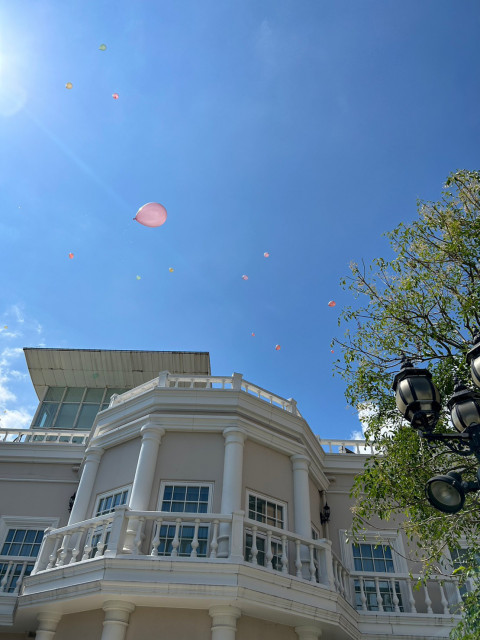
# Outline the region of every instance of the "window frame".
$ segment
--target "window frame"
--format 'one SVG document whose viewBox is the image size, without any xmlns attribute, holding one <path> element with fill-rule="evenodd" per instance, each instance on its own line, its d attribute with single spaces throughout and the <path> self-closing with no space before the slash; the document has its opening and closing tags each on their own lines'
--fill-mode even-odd
<svg viewBox="0 0 480 640">
<path fill-rule="evenodd" d="M 39 403 L 32 420 L 31 429 L 48 430 L 56 430 L 63 431 L 76 430 L 86 432 L 91 428 L 82 427 L 82 428 L 77 427 L 78 422 L 83 406 L 88 405 L 94 405 L 99 404 L 99 408 L 97 414 L 107 408 L 103 406 L 110 404 L 105 399 L 111 390 L 110 399 L 112 395 L 117 393 L 121 390 L 116 387 L 70 387 L 66 386 L 62 387 L 51 386 L 47 386 L 41 401 Z M 71 427 L 60 427 L 56 426 L 59 414 L 64 404 L 76 404 L 77 402 L 70 403 L 65 401 L 68 390 L 74 388 L 83 389 L 81 398 L 78 402 L 78 407 Z M 52 426 L 48 427 L 44 427 L 35 424 L 45 402 L 50 402 L 58 404 L 52 422 Z M 88 391 L 92 389 L 102 389 L 102 398 L 100 402 L 85 402 Z M 49 401 L 46 398 L 50 388 L 59 388 L 63 389 L 61 399 Z M 127 388 L 121 391 L 124 392 L 129 390 Z"/>
<path fill-rule="evenodd" d="M 246 488 L 245 501 L 245 509 L 246 517 L 250 520 L 255 520 L 255 521 L 265 525 L 288 531 L 288 519 L 287 502 L 284 501 L 265 494 L 262 494 L 256 491 Z M 282 507 L 283 511 L 283 528 L 276 525 L 269 525 L 267 521 L 262 522 L 258 520 L 253 519 L 249 517 L 249 497 L 251 496 L 263 500 L 267 503 L 269 502 L 274 503 L 278 506 Z"/>
<path fill-rule="evenodd" d="M 9 529 L 41 530 L 44 532 L 48 528 L 58 528 L 60 518 L 48 517 L 28 517 L 4 515 L 0 517 L 0 552 L 5 542 Z M 15 565 L 20 565 L 26 563 L 34 566 L 40 554 L 42 548 L 44 537 L 36 556 L 25 556 L 1 555 L 2 560 L 0 564 L 7 564 L 11 562 Z M 9 585 L 5 592 L 15 594 L 19 588 L 18 579 L 19 575 L 15 575 L 15 570 L 11 573 L 5 586 Z M 16 577 L 17 579 L 12 589 L 11 587 L 11 580 Z M 23 574 L 22 580 L 26 576 Z"/>
<path fill-rule="evenodd" d="M 214 485 L 215 483 L 211 481 L 195 481 L 173 480 L 161 480 L 157 503 L 157 511 L 164 513 L 182 513 L 190 517 L 196 515 L 201 519 L 202 515 L 212 514 Z M 179 512 L 175 511 L 165 512 L 162 511 L 162 506 L 165 489 L 166 486 L 181 487 L 200 487 L 208 487 L 208 495 L 207 512 L 189 512 L 185 511 Z M 209 552 L 210 530 L 210 521 L 199 526 L 207 528 L 206 547 L 206 555 L 201 557 L 208 557 Z M 166 518 L 162 522 L 161 526 L 168 526 L 166 527 L 176 526 L 175 520 Z M 157 523 L 152 529 L 152 542 L 157 534 Z M 171 557 L 171 553 L 158 553 L 163 557 Z M 182 522 L 181 527 L 187 526 L 191 526 L 191 523 Z M 190 557 L 187 555 L 179 555 L 177 556 L 181 558 Z M 179 536 L 180 544 L 183 539 L 181 535 Z M 168 527 L 166 540 L 169 540 L 168 535 Z"/>
<path fill-rule="evenodd" d="M 105 516 L 109 514 L 114 512 L 115 507 L 107 512 L 97 515 L 97 511 L 99 510 L 100 501 L 111 496 L 127 491 L 127 494 L 125 503 L 115 506 L 128 506 L 129 501 L 131 492 L 132 484 L 128 484 L 117 488 L 112 489 L 97 495 L 95 500 L 93 512 L 93 518 Z"/>
</svg>

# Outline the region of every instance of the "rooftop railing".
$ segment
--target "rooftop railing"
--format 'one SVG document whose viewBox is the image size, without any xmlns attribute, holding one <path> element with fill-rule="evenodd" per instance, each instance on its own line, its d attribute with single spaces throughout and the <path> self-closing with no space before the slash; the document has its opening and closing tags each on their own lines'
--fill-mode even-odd
<svg viewBox="0 0 480 640">
<path fill-rule="evenodd" d="M 378 453 L 372 445 L 368 444 L 365 440 L 349 439 L 324 439 L 317 436 L 318 441 L 326 453 L 343 454 L 348 454 L 371 455 Z"/>
<path fill-rule="evenodd" d="M 85 447 L 89 433 L 73 431 L 27 429 L 23 430 L 15 429 L 0 429 L 0 444 L 2 442 L 15 444 L 24 443 L 67 444 L 81 445 Z"/>
<path fill-rule="evenodd" d="M 115 406 L 155 389 L 202 390 L 214 390 L 239 391 L 253 396 L 271 405 L 300 417 L 301 415 L 297 408 L 296 401 L 292 398 L 286 399 L 243 379 L 241 374 L 235 373 L 231 376 L 178 375 L 167 372 L 161 372 L 158 377 L 122 394 L 114 394 L 110 401 L 110 407 Z"/>
</svg>

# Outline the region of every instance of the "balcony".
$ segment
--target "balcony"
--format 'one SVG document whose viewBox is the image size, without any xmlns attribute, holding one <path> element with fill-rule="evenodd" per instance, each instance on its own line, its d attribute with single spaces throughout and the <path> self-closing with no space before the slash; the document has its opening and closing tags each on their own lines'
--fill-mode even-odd
<svg viewBox="0 0 480 640">
<path fill-rule="evenodd" d="M 162 595 L 163 606 L 201 606 L 211 606 L 212 599 L 235 598 L 250 602 L 253 611 L 264 600 L 277 617 L 312 614 L 325 616 L 325 620 L 347 619 L 360 629 L 363 621 L 367 635 L 372 618 L 382 618 L 386 624 L 395 624 L 413 638 L 422 626 L 427 630 L 431 624 L 444 629 L 440 637 L 446 637 L 460 600 L 458 588 L 453 579 L 443 583 L 438 577 L 429 581 L 419 589 L 415 588 L 415 576 L 397 573 L 361 573 L 348 570 L 332 552 L 330 542 L 325 539 L 316 540 L 303 538 L 294 533 L 246 518 L 241 511 L 232 515 L 138 511 L 118 506 L 115 512 L 55 530 L 47 530 L 35 567 L 21 589 L 20 607 L 39 605 L 46 592 L 54 593 L 57 602 L 74 594 L 81 608 L 92 596 L 92 589 L 99 593 L 108 588 L 110 593 L 125 593 L 125 588 L 134 602 L 143 605 Z"/>
</svg>

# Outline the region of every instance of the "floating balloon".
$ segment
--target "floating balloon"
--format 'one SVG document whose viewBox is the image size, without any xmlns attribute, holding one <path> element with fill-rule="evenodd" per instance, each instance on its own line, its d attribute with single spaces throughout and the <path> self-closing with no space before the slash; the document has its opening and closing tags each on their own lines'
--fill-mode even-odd
<svg viewBox="0 0 480 640">
<path fill-rule="evenodd" d="M 263 252 L 265 253 L 263 254 L 265 258 L 267 258 L 271 255 L 267 252 Z"/>
<path fill-rule="evenodd" d="M 71 82 L 67 82 L 65 86 L 67 90 L 68 89 L 72 89 L 73 88 L 73 84 Z"/>
<path fill-rule="evenodd" d="M 281 348 L 281 346 L 277 344 L 275 347 L 275 350 L 279 351 Z"/>
<path fill-rule="evenodd" d="M 105 44 L 101 44 L 99 47 L 99 50 L 104 51 L 108 48 L 107 47 Z"/>
<path fill-rule="evenodd" d="M 251 334 L 252 337 L 255 337 L 255 333 L 253 331 Z"/>
<path fill-rule="evenodd" d="M 136 278 L 138 280 L 142 279 L 141 278 L 141 276 L 137 275 Z"/>
<path fill-rule="evenodd" d="M 113 93 L 112 95 L 113 99 L 118 100 L 119 96 L 119 94 L 117 93 Z"/>
<path fill-rule="evenodd" d="M 334 352 L 334 350 L 331 350 L 332 355 Z"/>
<path fill-rule="evenodd" d="M 8 329 L 8 327 L 6 324 L 3 328 L 4 330 Z"/>
<path fill-rule="evenodd" d="M 328 306 L 330 307 L 334 307 L 336 306 L 336 302 L 332 300 L 328 302 Z"/>
<path fill-rule="evenodd" d="M 138 210 L 134 220 L 147 227 L 158 227 L 164 224 L 167 218 L 167 212 L 164 206 L 158 203 L 151 202 L 144 205 Z"/>
<path fill-rule="evenodd" d="M 170 267 L 169 270 L 170 273 L 173 273 L 174 272 L 174 268 Z"/>
<path fill-rule="evenodd" d="M 248 276 L 246 275 L 242 275 L 242 279 L 246 281 L 247 279 L 248 281 Z"/>
<path fill-rule="evenodd" d="M 69 253 L 68 256 L 71 260 L 72 259 L 74 258 L 74 254 L 73 253 Z"/>
</svg>

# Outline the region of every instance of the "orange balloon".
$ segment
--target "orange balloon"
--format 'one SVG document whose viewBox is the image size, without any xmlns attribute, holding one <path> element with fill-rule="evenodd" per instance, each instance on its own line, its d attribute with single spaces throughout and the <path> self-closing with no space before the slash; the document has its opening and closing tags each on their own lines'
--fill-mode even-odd
<svg viewBox="0 0 480 640">
<path fill-rule="evenodd" d="M 73 253 L 69 253 L 68 256 L 71 260 L 72 259 L 74 258 L 74 254 Z"/>
<path fill-rule="evenodd" d="M 255 337 L 255 333 L 253 331 L 251 334 L 252 337 Z"/>
<path fill-rule="evenodd" d="M 277 351 L 281 349 L 281 346 L 277 344 L 275 347 L 275 351 L 276 349 Z"/>
<path fill-rule="evenodd" d="M 119 98 L 119 94 L 117 93 L 113 93 L 112 95 L 113 99 L 117 100 Z"/>
<path fill-rule="evenodd" d="M 65 86 L 67 89 L 71 89 L 73 88 L 73 84 L 71 82 L 67 82 Z"/>
<path fill-rule="evenodd" d="M 334 307 L 336 306 L 336 302 L 332 300 L 328 302 L 328 306 L 330 307 Z"/>
</svg>

